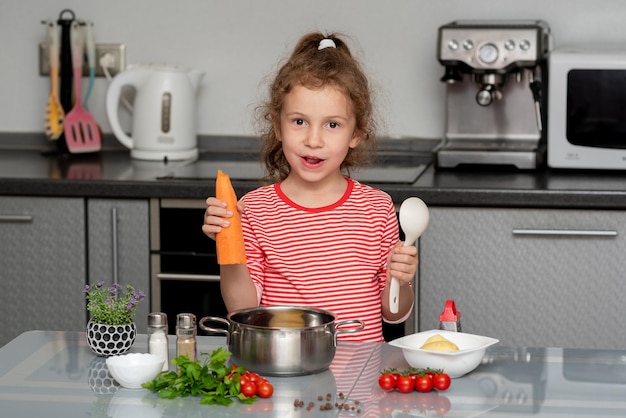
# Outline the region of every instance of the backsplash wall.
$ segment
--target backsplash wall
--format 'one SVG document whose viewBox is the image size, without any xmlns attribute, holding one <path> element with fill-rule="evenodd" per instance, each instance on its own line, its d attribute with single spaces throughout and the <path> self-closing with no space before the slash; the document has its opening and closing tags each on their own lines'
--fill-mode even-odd
<svg viewBox="0 0 626 418">
<path fill-rule="evenodd" d="M 50 84 L 48 79 L 38 74 L 38 44 L 44 41 L 45 30 L 40 20 L 57 17 L 64 8 L 72 9 L 78 17 L 93 21 L 96 43 L 122 42 L 126 44 L 128 64 L 163 63 L 188 67 L 206 72 L 198 96 L 198 133 L 202 135 L 253 135 L 252 115 L 254 107 L 265 93 L 265 82 L 302 33 L 312 30 L 332 31 L 345 33 L 353 50 L 363 63 L 376 90 L 379 115 L 383 123 L 382 133 L 394 137 L 417 137 L 438 138 L 442 136 L 444 123 L 444 85 L 439 80 L 444 71 L 435 58 L 437 27 L 454 20 L 467 19 L 543 19 L 550 25 L 556 47 L 575 42 L 622 42 L 626 40 L 626 26 L 622 23 L 626 12 L 626 3 L 622 0 L 516 0 L 394 0 L 390 1 L 370 0 L 177 0 L 109 0 L 101 2 L 74 0 L 4 0 L 0 5 L 0 33 L 2 57 L 0 84 L 3 100 L 0 104 L 0 132 L 21 133 L 43 132 L 43 117 Z M 103 109 L 108 80 L 98 77 L 92 92 L 89 107 L 106 134 L 111 132 Z"/>
</svg>

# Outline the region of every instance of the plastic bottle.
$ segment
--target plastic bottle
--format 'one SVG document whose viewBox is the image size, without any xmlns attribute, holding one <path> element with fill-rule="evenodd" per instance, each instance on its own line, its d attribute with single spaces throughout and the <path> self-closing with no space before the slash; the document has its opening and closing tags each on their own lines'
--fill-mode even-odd
<svg viewBox="0 0 626 418">
<path fill-rule="evenodd" d="M 169 349 L 167 329 L 167 314 L 160 312 L 156 312 L 148 314 L 148 353 L 160 356 L 165 359 L 164 360 L 162 371 L 169 371 Z"/>
<path fill-rule="evenodd" d="M 196 360 L 197 347 L 196 318 L 194 314 L 188 313 L 182 313 L 177 315 L 176 329 L 177 341 L 177 356 L 183 355 L 187 355 L 192 362 Z"/>
<path fill-rule="evenodd" d="M 439 329 L 453 331 L 458 332 L 462 332 L 461 321 L 461 313 L 457 309 L 454 300 L 447 300 L 444 306 L 444 309 L 440 315 L 439 319 L 440 323 Z"/>
</svg>

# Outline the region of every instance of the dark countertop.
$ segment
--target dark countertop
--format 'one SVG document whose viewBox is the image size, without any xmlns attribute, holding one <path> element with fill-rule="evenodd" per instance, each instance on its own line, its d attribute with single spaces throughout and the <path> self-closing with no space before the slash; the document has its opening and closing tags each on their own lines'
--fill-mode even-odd
<svg viewBox="0 0 626 418">
<path fill-rule="evenodd" d="M 259 141 L 250 137 L 199 137 L 201 155 L 198 161 L 175 161 L 167 163 L 131 159 L 128 150 L 120 148 L 112 138 L 105 138 L 105 146 L 102 152 L 86 155 L 59 156 L 44 146 L 28 146 L 28 139 L 19 134 L 0 136 L 0 195 L 23 196 L 70 196 L 116 198 L 168 198 L 203 199 L 214 193 L 214 176 L 208 175 L 206 168 L 227 167 L 236 172 L 240 163 L 249 166 L 254 163 Z M 546 168 L 530 172 L 495 170 L 438 170 L 431 163 L 431 151 L 438 141 L 421 139 L 384 140 L 379 147 L 380 160 L 375 166 L 353 174 L 357 179 L 386 191 L 397 203 L 411 196 L 418 196 L 431 206 L 450 206 L 620 209 L 626 208 L 626 172 L 594 171 L 559 171 Z M 231 175 L 236 193 L 240 196 L 261 185 L 261 181 Z"/>
</svg>

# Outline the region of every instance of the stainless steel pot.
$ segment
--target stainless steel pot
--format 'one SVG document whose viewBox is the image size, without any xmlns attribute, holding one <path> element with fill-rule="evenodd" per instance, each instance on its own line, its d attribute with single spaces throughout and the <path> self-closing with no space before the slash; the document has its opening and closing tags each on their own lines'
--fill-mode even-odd
<svg viewBox="0 0 626 418">
<path fill-rule="evenodd" d="M 331 312 L 314 308 L 294 306 L 271 306 L 251 308 L 235 311 L 228 314 L 226 319 L 212 316 L 203 317 L 199 322 L 199 326 L 203 331 L 227 335 L 228 347 L 234 363 L 262 375 L 291 376 L 312 374 L 326 370 L 334 358 L 338 334 L 358 332 L 364 328 L 364 323 L 360 320 L 347 320 L 335 322 L 336 316 Z M 213 328 L 204 324 L 211 321 L 227 325 L 229 329 Z M 340 329 L 348 324 L 357 326 Z"/>
</svg>

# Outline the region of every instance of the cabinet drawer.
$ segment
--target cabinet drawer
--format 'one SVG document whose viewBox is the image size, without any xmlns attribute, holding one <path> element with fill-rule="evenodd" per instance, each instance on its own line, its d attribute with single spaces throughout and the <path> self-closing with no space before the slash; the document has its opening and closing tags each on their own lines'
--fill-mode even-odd
<svg viewBox="0 0 626 418">
<path fill-rule="evenodd" d="M 420 330 L 438 327 L 438 317 L 446 299 L 454 299 L 462 313 L 463 331 L 498 337 L 504 345 L 621 348 L 626 347 L 626 334 L 619 331 L 625 310 L 622 302 L 626 281 L 623 277 L 626 242 L 623 233 L 626 226 L 626 212 L 610 211 L 505 209 L 431 208 L 430 226 L 420 240 L 420 285 L 419 294 Z"/>
</svg>

